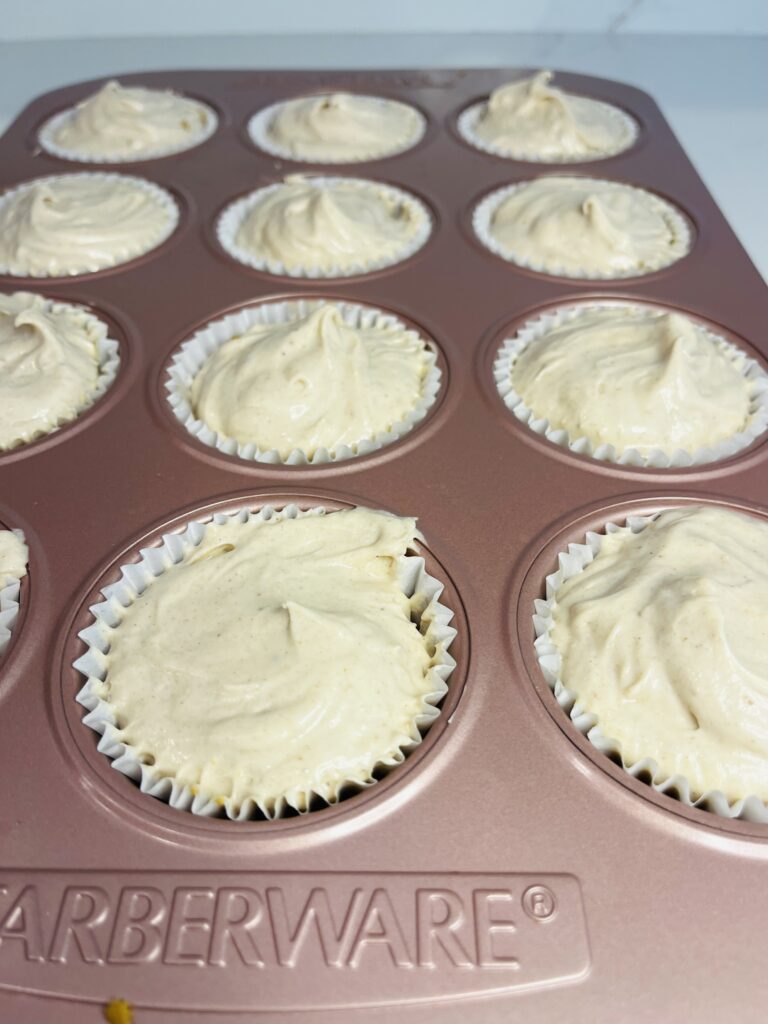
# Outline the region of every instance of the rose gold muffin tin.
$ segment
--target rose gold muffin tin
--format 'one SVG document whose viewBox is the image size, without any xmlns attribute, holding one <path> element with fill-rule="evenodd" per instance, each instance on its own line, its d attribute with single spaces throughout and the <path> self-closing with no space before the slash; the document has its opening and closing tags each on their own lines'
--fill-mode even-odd
<svg viewBox="0 0 768 1024">
<path fill-rule="evenodd" d="M 183 154 L 124 166 L 171 190 L 182 207 L 181 226 L 162 247 L 126 266 L 71 279 L 0 279 L 4 292 L 22 288 L 93 307 L 121 344 L 122 367 L 110 392 L 74 423 L 33 444 L 0 455 L 0 523 L 25 530 L 31 567 L 22 587 L 22 611 L 0 673 L 3 828 L 0 843 L 0 1019 L 18 1024 L 96 1024 L 111 997 L 130 1001 L 136 1024 L 173 1021 L 472 1022 L 763 1021 L 768 998 L 765 928 L 768 826 L 724 819 L 653 792 L 594 750 L 561 712 L 540 675 L 533 651 L 532 605 L 567 542 L 628 513 L 705 500 L 766 512 L 766 443 L 760 442 L 726 462 L 685 470 L 637 470 L 576 456 L 535 435 L 506 410 L 493 382 L 492 361 L 502 339 L 540 309 L 584 299 L 629 298 L 681 309 L 712 325 L 765 363 L 768 292 L 649 96 L 618 83 L 562 73 L 556 84 L 615 103 L 636 117 L 641 133 L 630 151 L 592 164 L 538 165 L 493 157 L 462 143 L 454 126 L 459 112 L 519 70 L 408 72 L 176 72 L 121 77 L 198 96 L 215 107 L 222 121 L 212 139 Z M 291 501 L 335 507 L 358 503 L 419 517 L 430 571 L 447 582 L 444 600 L 455 612 L 457 667 L 440 717 L 415 753 L 377 785 L 333 807 L 278 821 L 237 822 L 196 817 L 143 794 L 101 754 L 74 698 L 83 681 L 71 664 L 84 650 L 77 637 L 102 586 L 159 535 L 218 509 Z M 189 436 L 167 407 L 163 384 L 170 355 L 198 327 L 246 303 L 306 295 L 342 298 L 394 311 L 436 342 L 444 372 L 442 393 L 426 420 L 400 441 L 371 455 L 323 466 L 275 467 L 223 455 Z M 290 172 L 328 169 L 278 161 L 253 147 L 244 127 L 254 111 L 281 98 L 330 89 L 350 89 L 411 101 L 429 120 L 424 139 L 408 153 L 330 171 L 390 181 L 425 199 L 435 219 L 427 246 L 403 264 L 361 278 L 306 282 L 259 273 L 229 259 L 215 242 L 215 217 L 231 199 Z M 497 259 L 472 237 L 471 212 L 479 197 L 502 184 L 554 172 L 614 178 L 654 190 L 678 205 L 695 228 L 692 252 L 677 264 L 646 277 L 590 283 L 538 275 Z M 94 91 L 94 81 L 51 92 L 29 106 L 0 142 L 2 188 L 47 174 L 87 169 L 40 153 L 35 132 L 48 117 Z"/>
</svg>

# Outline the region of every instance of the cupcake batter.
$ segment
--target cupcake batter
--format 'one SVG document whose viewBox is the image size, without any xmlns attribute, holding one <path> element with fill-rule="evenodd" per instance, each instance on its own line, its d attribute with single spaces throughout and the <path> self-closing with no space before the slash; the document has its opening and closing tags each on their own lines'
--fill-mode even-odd
<svg viewBox="0 0 768 1024">
<path fill-rule="evenodd" d="M 94 316 L 75 306 L 56 303 L 31 293 L 19 292 L 12 294 L 0 294 L 0 450 L 9 449 L 52 431 L 62 424 L 75 418 L 90 402 L 99 377 L 99 344 L 106 336 L 106 326 Z"/>
<path fill-rule="evenodd" d="M 597 716 L 602 733 L 618 742 L 627 765 L 650 756 L 667 777 L 681 772 L 698 795 L 713 789 L 722 790 L 731 801 L 753 794 L 768 801 L 768 522 L 762 518 L 712 506 L 674 509 L 663 513 L 636 535 L 627 529 L 605 537 L 593 562 L 564 583 L 557 592 L 550 637 L 563 658 L 560 676 L 565 686 L 577 693 L 580 706 Z"/>
<path fill-rule="evenodd" d="M 108 82 L 98 91 L 80 103 L 60 122 L 52 133 L 52 142 L 82 158 L 134 160 L 159 153 L 177 152 L 193 146 L 210 130 L 212 115 L 204 105 L 168 90 L 158 90 L 132 86 L 124 87 L 114 80 Z"/>
<path fill-rule="evenodd" d="M 354 162 L 374 159 L 400 152 L 414 144 L 422 133 L 422 119 L 412 107 L 397 101 L 370 96 L 340 92 L 295 99 L 280 105 L 268 125 L 267 134 L 273 143 L 296 159 L 333 162 Z"/>
<path fill-rule="evenodd" d="M 141 180 L 121 175 L 68 174 L 32 181 L 7 196 L 0 196 L 0 265 L 12 274 L 38 277 L 81 274 L 117 265 L 153 249 L 169 235 L 175 224 L 173 214 Z"/>
<path fill-rule="evenodd" d="M 333 800 L 344 781 L 370 782 L 375 765 L 397 763 L 416 734 L 414 722 L 434 686 L 428 675 L 433 659 L 428 640 L 411 620 L 411 606 L 398 581 L 398 561 L 414 543 L 415 520 L 358 508 L 325 515 L 209 526 L 200 545 L 182 561 L 155 579 L 110 633 L 106 678 L 98 695 L 110 703 L 121 726 L 118 738 L 133 746 L 141 759 L 151 758 L 154 773 L 239 805 L 249 797 L 270 808 L 285 797 L 296 807 L 306 807 L 311 791 Z"/>
<path fill-rule="evenodd" d="M 306 316 L 280 324 L 257 324 L 223 344 L 204 364 L 191 385 L 191 405 L 196 416 L 220 434 L 244 444 L 253 443 L 264 451 L 276 450 L 284 460 L 297 448 L 311 457 L 319 447 L 334 451 L 341 445 L 352 446 L 385 432 L 413 411 L 421 397 L 430 362 L 428 347 L 416 333 L 401 326 L 348 327 L 336 305 L 325 305 Z"/>
<path fill-rule="evenodd" d="M 290 175 L 279 187 L 267 193 L 250 209 L 236 234 L 235 241 L 240 248 L 265 260 L 279 263 L 288 270 L 318 269 L 329 273 L 335 269 L 344 272 L 386 262 L 395 262 L 406 254 L 423 225 L 424 215 L 416 208 L 404 204 L 376 183 L 357 181 L 353 179 L 326 182 Z"/>
<path fill-rule="evenodd" d="M 488 230 L 506 258 L 549 273 L 573 276 L 617 277 L 651 272 L 679 259 L 685 253 L 685 239 L 673 209 L 661 199 L 645 191 L 615 182 L 577 177 L 547 176 L 523 184 L 503 200 L 492 214 Z"/>
<path fill-rule="evenodd" d="M 0 583 L 7 584 L 12 581 L 22 579 L 26 574 L 29 554 L 27 545 L 13 531 L 0 529 Z"/>
<path fill-rule="evenodd" d="M 504 85 L 493 92 L 472 128 L 473 134 L 486 143 L 508 155 L 545 161 L 573 161 L 593 159 L 618 153 L 633 143 L 634 135 L 630 122 L 609 104 L 583 97 L 571 95 L 551 85 L 552 72 L 544 70 L 531 77 Z"/>
<path fill-rule="evenodd" d="M 681 450 L 692 453 L 727 439 L 745 429 L 750 416 L 751 394 L 754 386 L 743 374 L 745 356 L 731 353 L 700 326 L 684 316 L 641 307 L 621 306 L 589 309 L 538 337 L 524 348 L 512 368 L 512 386 L 537 418 L 546 418 L 553 430 L 565 429 L 572 440 L 586 436 L 595 448 L 603 444 L 613 445 L 618 455 L 630 447 L 645 455 L 657 448 L 669 454 Z"/>
</svg>

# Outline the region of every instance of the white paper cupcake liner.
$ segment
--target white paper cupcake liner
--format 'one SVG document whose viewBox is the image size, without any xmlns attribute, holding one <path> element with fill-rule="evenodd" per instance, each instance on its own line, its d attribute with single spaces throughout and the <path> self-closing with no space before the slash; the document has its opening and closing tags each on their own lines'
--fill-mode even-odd
<svg viewBox="0 0 768 1024">
<path fill-rule="evenodd" d="M 639 534 L 657 515 L 646 516 L 627 516 L 625 527 L 609 522 L 602 533 L 587 532 L 584 543 L 572 543 L 558 556 L 559 570 L 546 577 L 546 599 L 536 599 L 533 621 L 536 636 L 535 647 L 540 668 L 559 705 L 579 732 L 600 752 L 622 767 L 629 775 L 647 782 L 655 792 L 673 797 L 686 806 L 704 809 L 724 818 L 745 820 L 764 823 L 768 821 L 768 806 L 754 794 L 731 803 L 721 790 L 709 790 L 697 795 L 688 780 L 681 774 L 667 775 L 653 758 L 647 757 L 631 762 L 624 758 L 619 741 L 605 735 L 599 723 L 599 718 L 580 702 L 578 693 L 568 687 L 561 677 L 561 656 L 551 637 L 554 609 L 560 587 L 591 563 L 600 550 L 604 536 L 626 531 Z"/>
<path fill-rule="evenodd" d="M 239 262 L 260 271 L 297 278 L 322 279 L 342 278 L 371 273 L 400 263 L 416 253 L 427 242 L 432 230 L 432 218 L 425 204 L 410 193 L 390 185 L 372 180 L 329 176 L 315 176 L 305 179 L 314 186 L 331 185 L 341 183 L 353 183 L 363 189 L 374 189 L 408 208 L 418 226 L 412 238 L 404 241 L 402 249 L 395 255 L 343 267 L 335 266 L 325 269 L 315 266 L 299 266 L 288 269 L 282 262 L 263 257 L 238 245 L 235 240 L 237 233 L 250 211 L 269 194 L 281 188 L 283 183 L 276 183 L 254 191 L 227 206 L 217 221 L 216 232 L 219 243 L 230 256 Z"/>
<path fill-rule="evenodd" d="M 114 382 L 120 366 L 120 354 L 118 342 L 109 336 L 106 324 L 88 310 L 75 304 L 50 301 L 50 309 L 53 313 L 75 309 L 86 319 L 95 323 L 99 332 L 96 341 L 96 351 L 98 367 L 98 375 L 95 384 L 85 397 L 73 416 L 62 420 L 48 430 L 42 431 L 25 441 L 19 441 L 7 448 L 0 447 L 0 457 L 7 452 L 14 452 L 26 445 L 55 433 L 74 422 L 107 392 Z"/>
<path fill-rule="evenodd" d="M 507 159 L 528 162 L 569 165 L 584 163 L 605 159 L 626 152 L 635 144 L 639 133 L 639 127 L 636 121 L 622 110 L 610 104 L 594 100 L 609 112 L 611 117 L 628 132 L 627 141 L 622 145 L 607 149 L 577 156 L 542 156 L 539 152 L 522 148 L 511 150 L 489 141 L 476 134 L 476 127 L 487 106 L 487 101 L 483 100 L 462 111 L 457 120 L 457 128 L 462 138 L 476 149 Z"/>
<path fill-rule="evenodd" d="M 173 147 L 161 147 L 128 155 L 112 155 L 103 153 L 85 154 L 62 146 L 55 141 L 55 137 L 60 128 L 72 117 L 75 108 L 69 108 L 55 115 L 44 123 L 38 134 L 38 140 L 42 148 L 50 154 L 64 160 L 87 164 L 118 164 L 137 163 L 166 157 L 185 152 L 202 144 L 216 132 L 219 122 L 218 115 L 211 107 L 199 100 L 192 100 L 204 110 L 208 118 L 208 123 L 197 132 L 190 136 L 186 144 Z"/>
<path fill-rule="evenodd" d="M 73 271 L 50 270 L 35 273 L 28 271 L 22 272 L 0 263 L 0 274 L 19 278 L 40 279 L 53 277 L 60 278 L 76 277 L 111 269 L 134 260 L 154 250 L 164 243 L 176 231 L 180 218 L 180 208 L 170 193 L 155 183 L 141 177 L 111 172 L 77 171 L 31 179 L 6 190 L 0 194 L 0 208 L 12 197 L 34 185 L 44 184 L 68 177 L 73 177 L 128 182 L 139 187 L 152 197 L 166 215 L 166 223 L 162 230 L 149 246 L 126 245 L 116 253 L 112 263 L 105 265 L 92 266 L 86 269 Z"/>
<path fill-rule="evenodd" d="M 111 636 L 128 610 L 158 575 L 187 558 L 203 540 L 208 522 L 193 521 L 181 532 L 165 534 L 157 546 L 140 550 L 140 560 L 121 566 L 121 580 L 102 589 L 105 600 L 90 607 L 94 621 L 78 634 L 88 649 L 73 665 L 87 681 L 75 698 L 88 710 L 82 722 L 101 736 L 97 749 L 112 760 L 112 767 L 136 781 L 141 791 L 166 802 L 172 807 L 206 817 L 225 815 L 232 820 L 247 820 L 260 817 L 277 819 L 292 811 L 307 813 L 318 805 L 334 804 L 351 789 L 360 790 L 375 784 L 374 772 L 383 773 L 403 762 L 409 752 L 419 745 L 427 728 L 440 716 L 440 704 L 448 691 L 447 680 L 457 664 L 448 650 L 458 631 L 450 625 L 454 613 L 439 602 L 444 584 L 427 573 L 423 557 L 405 556 L 398 559 L 399 580 L 421 631 L 436 651 L 428 675 L 430 687 L 407 735 L 401 735 L 391 753 L 371 767 L 372 777 L 364 783 L 357 779 L 343 780 L 333 787 L 323 786 L 323 791 L 295 789 L 265 804 L 250 798 L 240 804 L 155 774 L 154 767 L 141 762 L 135 748 L 117 738 L 114 708 L 98 695 L 99 683 L 106 679 Z M 214 513 L 211 522 L 221 524 L 230 521 L 247 522 L 253 518 L 264 520 L 326 514 L 321 506 L 302 511 L 294 504 L 281 509 L 265 506 L 253 512 L 246 507 L 233 514 Z"/>
<path fill-rule="evenodd" d="M 12 635 L 12 631 L 20 610 L 20 599 L 21 581 L 13 576 L 0 574 L 0 663 L 9 645 Z M 25 542 L 24 533 L 18 529 L 11 530 L 20 541 Z"/>
<path fill-rule="evenodd" d="M 434 351 L 429 349 L 427 370 L 420 400 L 410 413 L 387 430 L 351 445 L 340 445 L 332 449 L 319 447 L 311 455 L 297 447 L 285 459 L 274 449 L 263 449 L 251 442 L 243 443 L 217 432 L 196 416 L 190 401 L 190 390 L 195 377 L 214 352 L 226 342 L 257 324 L 281 324 L 304 317 L 322 306 L 331 305 L 337 308 L 348 326 L 365 328 L 398 326 L 417 337 L 422 337 L 415 331 L 408 328 L 395 316 L 373 308 L 350 303 L 319 300 L 297 300 L 264 304 L 244 309 L 206 325 L 185 342 L 171 360 L 165 384 L 168 401 L 175 416 L 191 434 L 203 443 L 228 455 L 235 455 L 246 460 L 271 464 L 300 465 L 320 465 L 369 454 L 392 443 L 411 430 L 425 417 L 435 401 L 440 389 L 442 375 Z"/>
<path fill-rule="evenodd" d="M 577 320 L 582 316 L 600 309 L 645 309 L 630 303 L 591 303 L 554 309 L 526 322 L 513 337 L 504 340 L 494 362 L 493 372 L 498 392 L 511 413 L 535 433 L 560 446 L 580 455 L 587 455 L 597 460 L 634 467 L 671 469 L 691 467 L 724 460 L 747 448 L 768 429 L 768 376 L 759 363 L 734 344 L 695 321 L 704 330 L 711 341 L 734 362 L 743 360 L 740 371 L 751 387 L 750 418 L 744 430 L 714 445 L 690 452 L 680 449 L 669 451 L 655 449 L 645 454 L 629 447 L 619 454 L 612 444 L 594 444 L 589 438 L 582 436 L 574 437 L 565 429 L 553 428 L 547 418 L 537 416 L 513 387 L 512 374 L 515 363 L 528 345 L 562 325 Z"/>
<path fill-rule="evenodd" d="M 493 217 L 499 206 L 515 192 L 533 183 L 533 179 L 502 187 L 485 196 L 476 206 L 472 218 L 473 231 L 484 246 L 505 261 L 543 274 L 579 280 L 619 280 L 642 277 L 674 264 L 690 251 L 692 240 L 691 231 L 687 220 L 672 204 L 654 193 L 642 188 L 604 179 L 583 178 L 584 183 L 609 184 L 646 195 L 660 211 L 672 230 L 673 242 L 665 258 L 659 260 L 652 265 L 623 272 L 599 272 L 588 270 L 573 271 L 561 265 L 522 259 L 501 245 L 494 237 L 491 230 Z"/>
</svg>

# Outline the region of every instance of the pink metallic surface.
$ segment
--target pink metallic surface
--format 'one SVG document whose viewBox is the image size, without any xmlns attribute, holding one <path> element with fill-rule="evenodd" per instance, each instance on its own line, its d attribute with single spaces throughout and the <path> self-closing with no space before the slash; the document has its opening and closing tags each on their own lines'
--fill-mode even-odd
<svg viewBox="0 0 768 1024">
<path fill-rule="evenodd" d="M 34 280 L 0 277 L 0 286 L 85 303 L 107 319 L 121 345 L 122 367 L 111 392 L 77 422 L 34 444 L 0 455 L 0 523 L 24 529 L 30 546 L 30 571 L 11 648 L 0 665 L 0 807 L 0 1020 L 22 1024 L 96 1024 L 112 996 L 130 1000 L 137 1024 L 250 1021 L 481 1024 L 765 1020 L 767 1000 L 768 827 L 724 820 L 658 795 L 597 753 L 568 723 L 540 676 L 533 652 L 532 604 L 563 546 L 611 518 L 683 502 L 713 500 L 768 513 L 765 442 L 726 462 L 680 472 L 618 468 L 557 449 L 515 421 L 497 395 L 491 374 L 494 352 L 507 332 L 540 308 L 587 298 L 632 298 L 677 308 L 707 320 L 766 360 L 768 292 L 655 106 L 646 94 L 614 82 L 562 74 L 559 84 L 625 107 L 642 126 L 637 144 L 625 155 L 565 168 L 506 161 L 468 148 L 453 128 L 457 113 L 511 75 L 510 70 L 361 73 L 176 72 L 124 77 L 197 95 L 220 111 L 220 130 L 201 147 L 173 157 L 111 168 L 142 175 L 172 190 L 182 201 L 182 225 L 166 244 L 131 265 L 77 278 Z M 456 611 L 458 665 L 442 715 L 416 753 L 378 785 L 338 806 L 284 821 L 239 823 L 193 817 L 142 794 L 101 755 L 74 699 L 82 680 L 71 666 L 84 647 L 76 637 L 101 586 L 159 534 L 219 508 L 290 500 L 333 506 L 356 502 L 419 517 L 432 572 L 448 582 L 445 601 Z M 234 308 L 266 299 L 310 295 L 349 299 L 399 312 L 436 341 L 446 369 L 440 402 L 426 421 L 399 443 L 369 456 L 323 467 L 271 467 L 228 457 L 198 443 L 171 417 L 162 388 L 168 357 L 195 328 Z M 277 161 L 252 147 L 244 128 L 253 111 L 282 97 L 329 89 L 354 89 L 413 101 L 429 118 L 425 139 L 408 154 L 331 171 L 392 181 L 424 197 L 435 214 L 435 231 L 423 250 L 401 265 L 354 280 L 305 282 L 258 273 L 230 260 L 215 242 L 215 215 L 235 196 L 309 166 Z M 474 240 L 468 221 L 477 198 L 499 185 L 554 171 L 609 177 L 650 188 L 673 200 L 695 225 L 692 254 L 668 269 L 638 279 L 587 283 L 533 274 L 497 259 Z M 47 117 L 93 91 L 93 81 L 48 94 L 27 108 L 0 143 L 2 188 L 45 174 L 86 169 L 39 152 L 34 132 Z"/>
</svg>

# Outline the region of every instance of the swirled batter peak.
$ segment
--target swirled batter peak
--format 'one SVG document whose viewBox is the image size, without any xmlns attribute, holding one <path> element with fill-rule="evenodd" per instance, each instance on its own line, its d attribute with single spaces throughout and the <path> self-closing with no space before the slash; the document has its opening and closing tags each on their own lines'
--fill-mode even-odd
<svg viewBox="0 0 768 1024">
<path fill-rule="evenodd" d="M 265 128 L 267 141 L 294 159 L 339 163 L 371 160 L 401 152 L 415 143 L 423 132 L 423 119 L 413 107 L 395 100 L 351 93 L 338 92 L 294 99 L 281 104 L 277 107 Z"/>
<path fill-rule="evenodd" d="M 18 292 L 13 294 L 0 294 L 0 450 L 11 448 L 48 433 L 75 417 L 91 402 L 99 375 L 99 344 L 106 336 L 106 327 L 99 319 L 79 307 L 53 302 L 31 293 Z"/>
<path fill-rule="evenodd" d="M 566 276 L 611 278 L 646 274 L 668 265 L 684 256 L 690 244 L 688 228 L 681 214 L 667 202 L 654 194 L 619 182 L 569 176 L 546 176 L 519 185 L 500 195 L 500 200 L 491 211 L 487 228 L 490 243 L 503 258 L 544 272 Z"/>
<path fill-rule="evenodd" d="M 123 86 L 113 79 L 65 114 L 57 116 L 43 130 L 41 137 L 44 145 L 48 136 L 54 145 L 77 159 L 128 161 L 178 152 L 194 146 L 210 133 L 215 124 L 213 112 L 201 103 L 168 90 L 151 89 L 135 86 Z"/>
<path fill-rule="evenodd" d="M 552 85 L 553 72 L 544 70 L 531 77 L 504 85 L 494 90 L 472 125 L 471 132 L 480 141 L 499 153 L 524 159 L 547 161 L 572 161 L 595 159 L 620 152 L 632 144 L 635 134 L 634 126 L 628 117 L 609 104 L 585 97 L 570 94 Z"/>
<path fill-rule="evenodd" d="M 329 303 L 302 317 L 275 324 L 256 324 L 225 342 L 202 367 L 192 383 L 190 399 L 195 415 L 212 429 L 241 443 L 252 442 L 264 450 L 275 450 L 285 459 L 296 449 L 311 457 L 319 447 L 332 451 L 343 445 L 352 446 L 385 432 L 409 415 L 419 402 L 431 360 L 428 347 L 416 332 L 401 325 L 349 326 L 338 308 Z"/>
<path fill-rule="evenodd" d="M 93 272 L 128 261 L 153 249 L 168 237 L 176 225 L 178 213 L 172 200 L 161 188 L 141 179 L 124 175 L 101 173 L 76 173 L 33 180 L 0 196 L 0 270 L 18 276 L 66 276 Z"/>
<path fill-rule="evenodd" d="M 340 178 L 311 178 L 295 175 L 255 196 L 236 232 L 234 240 L 239 249 L 274 267 L 297 273 L 312 271 L 332 276 L 336 273 L 347 274 L 397 262 L 412 251 L 428 228 L 428 217 L 422 205 L 413 202 L 403 193 L 372 181 Z"/>
<path fill-rule="evenodd" d="M 692 453 L 717 444 L 744 430 L 750 417 L 752 391 L 755 386 L 744 374 L 745 356 L 712 335 L 699 324 L 682 315 L 638 306 L 587 308 L 537 337 L 524 348 L 512 368 L 511 384 L 537 418 L 546 418 L 553 430 L 566 430 L 572 440 L 586 436 L 595 447 L 608 443 L 619 453 L 631 448 L 644 455 L 657 449 L 669 454 L 679 450 Z"/>
<path fill-rule="evenodd" d="M 430 672 L 437 656 L 429 639 L 412 620 L 412 607 L 398 580 L 399 564 L 414 542 L 415 520 L 359 508 L 328 514 L 208 525 L 201 543 L 183 560 L 156 578 L 127 610 L 110 634 L 104 682 L 91 681 L 121 723 L 118 738 L 144 763 L 149 759 L 154 776 L 169 778 L 237 807 L 251 799 L 270 813 L 284 801 L 305 810 L 313 793 L 335 801 L 344 782 L 371 783 L 376 765 L 393 765 L 403 759 L 402 749 L 418 741 L 417 722 L 435 685 Z"/>
</svg>

